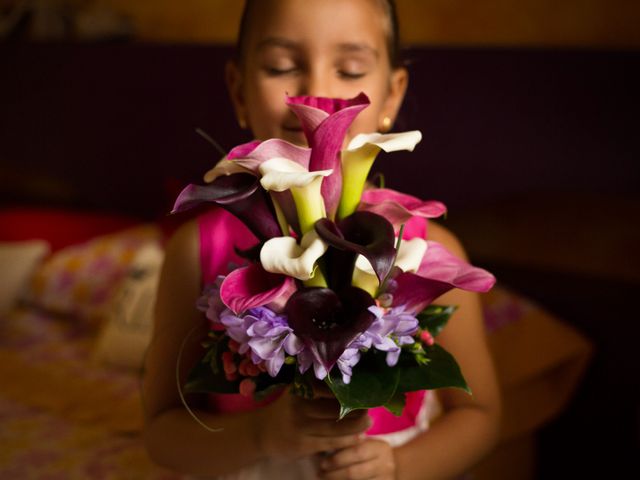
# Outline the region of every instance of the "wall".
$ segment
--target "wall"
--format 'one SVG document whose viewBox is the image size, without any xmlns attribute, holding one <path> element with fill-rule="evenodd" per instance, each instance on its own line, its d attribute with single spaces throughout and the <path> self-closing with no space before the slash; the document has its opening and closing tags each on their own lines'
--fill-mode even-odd
<svg viewBox="0 0 640 480">
<path fill-rule="evenodd" d="M 397 0 L 400 19 L 406 44 L 461 45 L 560 46 L 601 47 L 640 47 L 640 2 L 635 0 Z M 110 7 L 127 14 L 135 21 L 140 37 L 144 40 L 178 42 L 214 42 L 231 43 L 234 38 L 243 2 L 227 0 L 138 0 L 95 0 L 96 4 Z"/>
</svg>

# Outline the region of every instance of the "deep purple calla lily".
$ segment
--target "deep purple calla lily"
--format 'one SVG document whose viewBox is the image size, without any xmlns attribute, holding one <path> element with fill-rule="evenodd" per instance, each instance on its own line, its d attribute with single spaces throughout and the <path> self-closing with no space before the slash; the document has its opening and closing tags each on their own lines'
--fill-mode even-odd
<svg viewBox="0 0 640 480">
<path fill-rule="evenodd" d="M 218 177 L 210 184 L 203 186 L 190 184 L 180 193 L 174 205 L 172 213 L 181 212 L 208 202 L 214 203 L 225 209 L 238 218 L 262 241 L 281 235 L 281 231 L 275 216 L 271 200 L 261 187 L 258 179 L 253 175 L 246 173 L 239 173 L 231 175 Z"/>
<path fill-rule="evenodd" d="M 471 265 L 451 253 L 439 243 L 432 241 L 428 241 L 428 247 L 417 273 L 402 273 L 394 278 L 393 305 L 404 305 L 406 311 L 417 313 L 421 311 L 439 296 L 454 288 L 477 292 L 487 292 L 492 288 L 496 281 L 494 276 L 485 270 Z"/>
<path fill-rule="evenodd" d="M 357 255 L 363 255 L 370 263 L 381 284 L 393 266 L 396 251 L 394 245 L 395 241 L 393 226 L 382 216 L 369 212 L 359 211 L 336 223 L 326 219 L 321 219 L 314 225 L 319 237 L 336 250 L 330 252 L 329 259 L 330 285 L 339 289 L 346 285 L 350 284 Z"/>
<path fill-rule="evenodd" d="M 368 189 L 363 192 L 359 209 L 376 213 L 384 217 L 394 225 L 400 225 L 406 222 L 415 216 L 426 218 L 437 218 L 445 214 L 447 210 L 445 205 L 438 201 L 423 201 L 418 198 L 390 189 Z"/>
<path fill-rule="evenodd" d="M 265 271 L 260 264 L 252 264 L 248 266 L 236 269 L 227 276 L 220 287 L 220 297 L 224 304 L 235 313 L 238 314 L 252 308 L 270 304 L 277 310 L 283 307 L 296 288 L 295 282 L 292 277 L 270 273 Z"/>
<path fill-rule="evenodd" d="M 330 289 L 313 287 L 298 290 L 289 299 L 285 307 L 289 325 L 297 337 L 301 339 L 314 358 L 318 362 L 329 372 L 349 345 L 364 332 L 368 329 L 375 319 L 374 314 L 368 309 L 375 304 L 372 297 L 365 291 L 355 287 L 349 287 L 338 294 Z"/>
<path fill-rule="evenodd" d="M 287 98 L 287 104 L 297 116 L 300 121 L 311 151 L 309 166 L 309 171 L 327 170 L 332 169 L 333 173 L 322 181 L 322 194 L 329 217 L 333 218 L 340 198 L 342 187 L 342 175 L 340 165 L 340 153 L 348 129 L 357 115 L 370 104 L 368 97 L 362 93 L 351 99 L 339 99 L 320 97 L 300 96 Z"/>
</svg>

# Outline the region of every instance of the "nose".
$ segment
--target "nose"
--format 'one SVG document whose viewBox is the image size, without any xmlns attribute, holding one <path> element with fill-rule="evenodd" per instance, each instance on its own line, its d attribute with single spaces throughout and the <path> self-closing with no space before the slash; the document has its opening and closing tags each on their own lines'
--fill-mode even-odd
<svg viewBox="0 0 640 480">
<path fill-rule="evenodd" d="M 304 95 L 320 97 L 332 97 L 331 84 L 330 80 L 325 73 L 318 69 L 309 69 L 309 71 L 305 74 L 300 86 L 300 95 Z"/>
</svg>

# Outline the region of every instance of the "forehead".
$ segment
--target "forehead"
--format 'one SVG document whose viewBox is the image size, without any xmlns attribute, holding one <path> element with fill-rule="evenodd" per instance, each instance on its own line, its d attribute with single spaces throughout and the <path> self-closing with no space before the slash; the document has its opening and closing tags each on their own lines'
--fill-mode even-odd
<svg viewBox="0 0 640 480">
<path fill-rule="evenodd" d="M 381 55 L 385 53 L 389 21 L 378 0 L 259 0 L 254 2 L 250 15 L 245 41 L 248 48 L 254 51 L 272 39 L 283 40 L 293 45 L 305 46 L 314 49 L 335 49 L 344 50 L 352 45 L 371 48 Z"/>
</svg>

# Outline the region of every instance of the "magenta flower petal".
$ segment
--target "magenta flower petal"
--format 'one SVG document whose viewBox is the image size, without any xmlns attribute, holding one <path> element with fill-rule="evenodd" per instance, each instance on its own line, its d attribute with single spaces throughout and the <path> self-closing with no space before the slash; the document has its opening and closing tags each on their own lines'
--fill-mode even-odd
<svg viewBox="0 0 640 480">
<path fill-rule="evenodd" d="M 397 286 L 393 291 L 394 305 L 404 305 L 406 311 L 419 313 L 434 300 L 441 295 L 454 288 L 477 292 L 486 292 L 492 288 L 496 281 L 494 276 L 485 270 L 471 265 L 455 256 L 439 243 L 428 240 L 428 247 L 417 274 L 407 273 L 402 273 L 395 278 L 393 283 Z"/>
<path fill-rule="evenodd" d="M 224 304 L 230 309 L 237 314 L 252 308 L 262 306 L 277 301 L 282 301 L 282 297 L 289 295 L 294 291 L 295 287 L 294 279 L 286 276 L 274 274 L 267 272 L 258 264 L 251 265 L 234 270 L 225 278 L 220 289 L 220 296 Z"/>
<path fill-rule="evenodd" d="M 229 160 L 233 160 L 237 158 L 246 158 L 251 152 L 255 150 L 257 146 L 261 144 L 261 140 L 253 140 L 253 141 L 239 145 L 235 147 L 228 153 L 226 158 Z"/>
<path fill-rule="evenodd" d="M 366 94 L 362 93 L 353 99 L 339 99 L 303 96 L 297 97 L 288 97 L 287 104 L 298 117 L 301 123 L 311 151 L 309 166 L 309 171 L 327 170 L 332 169 L 333 173 L 324 179 L 322 185 L 322 194 L 329 217 L 333 218 L 339 201 L 342 187 L 342 175 L 340 165 L 340 154 L 347 131 L 355 118 L 370 102 Z"/>
<path fill-rule="evenodd" d="M 286 158 L 295 162 L 308 169 L 311 153 L 311 149 L 295 145 L 281 139 L 270 139 L 262 142 L 258 141 L 251 142 L 238 146 L 231 150 L 227 156 L 227 160 L 234 160 L 235 162 L 257 174 L 259 165 L 268 160 L 274 158 Z"/>
<path fill-rule="evenodd" d="M 436 218 L 445 214 L 447 210 L 445 205 L 438 201 L 423 201 L 415 197 L 389 189 L 368 189 L 363 192 L 359 209 L 376 213 L 384 217 L 390 222 L 395 225 L 399 225 L 405 223 L 415 216 L 426 218 Z"/>
<path fill-rule="evenodd" d="M 332 290 L 318 287 L 300 289 L 291 296 L 285 308 L 289 325 L 312 354 L 314 358 L 328 373 L 349 345 L 369 327 L 376 317 L 367 309 L 376 303 L 366 291 L 353 287 L 348 288 L 338 295 Z"/>
</svg>

